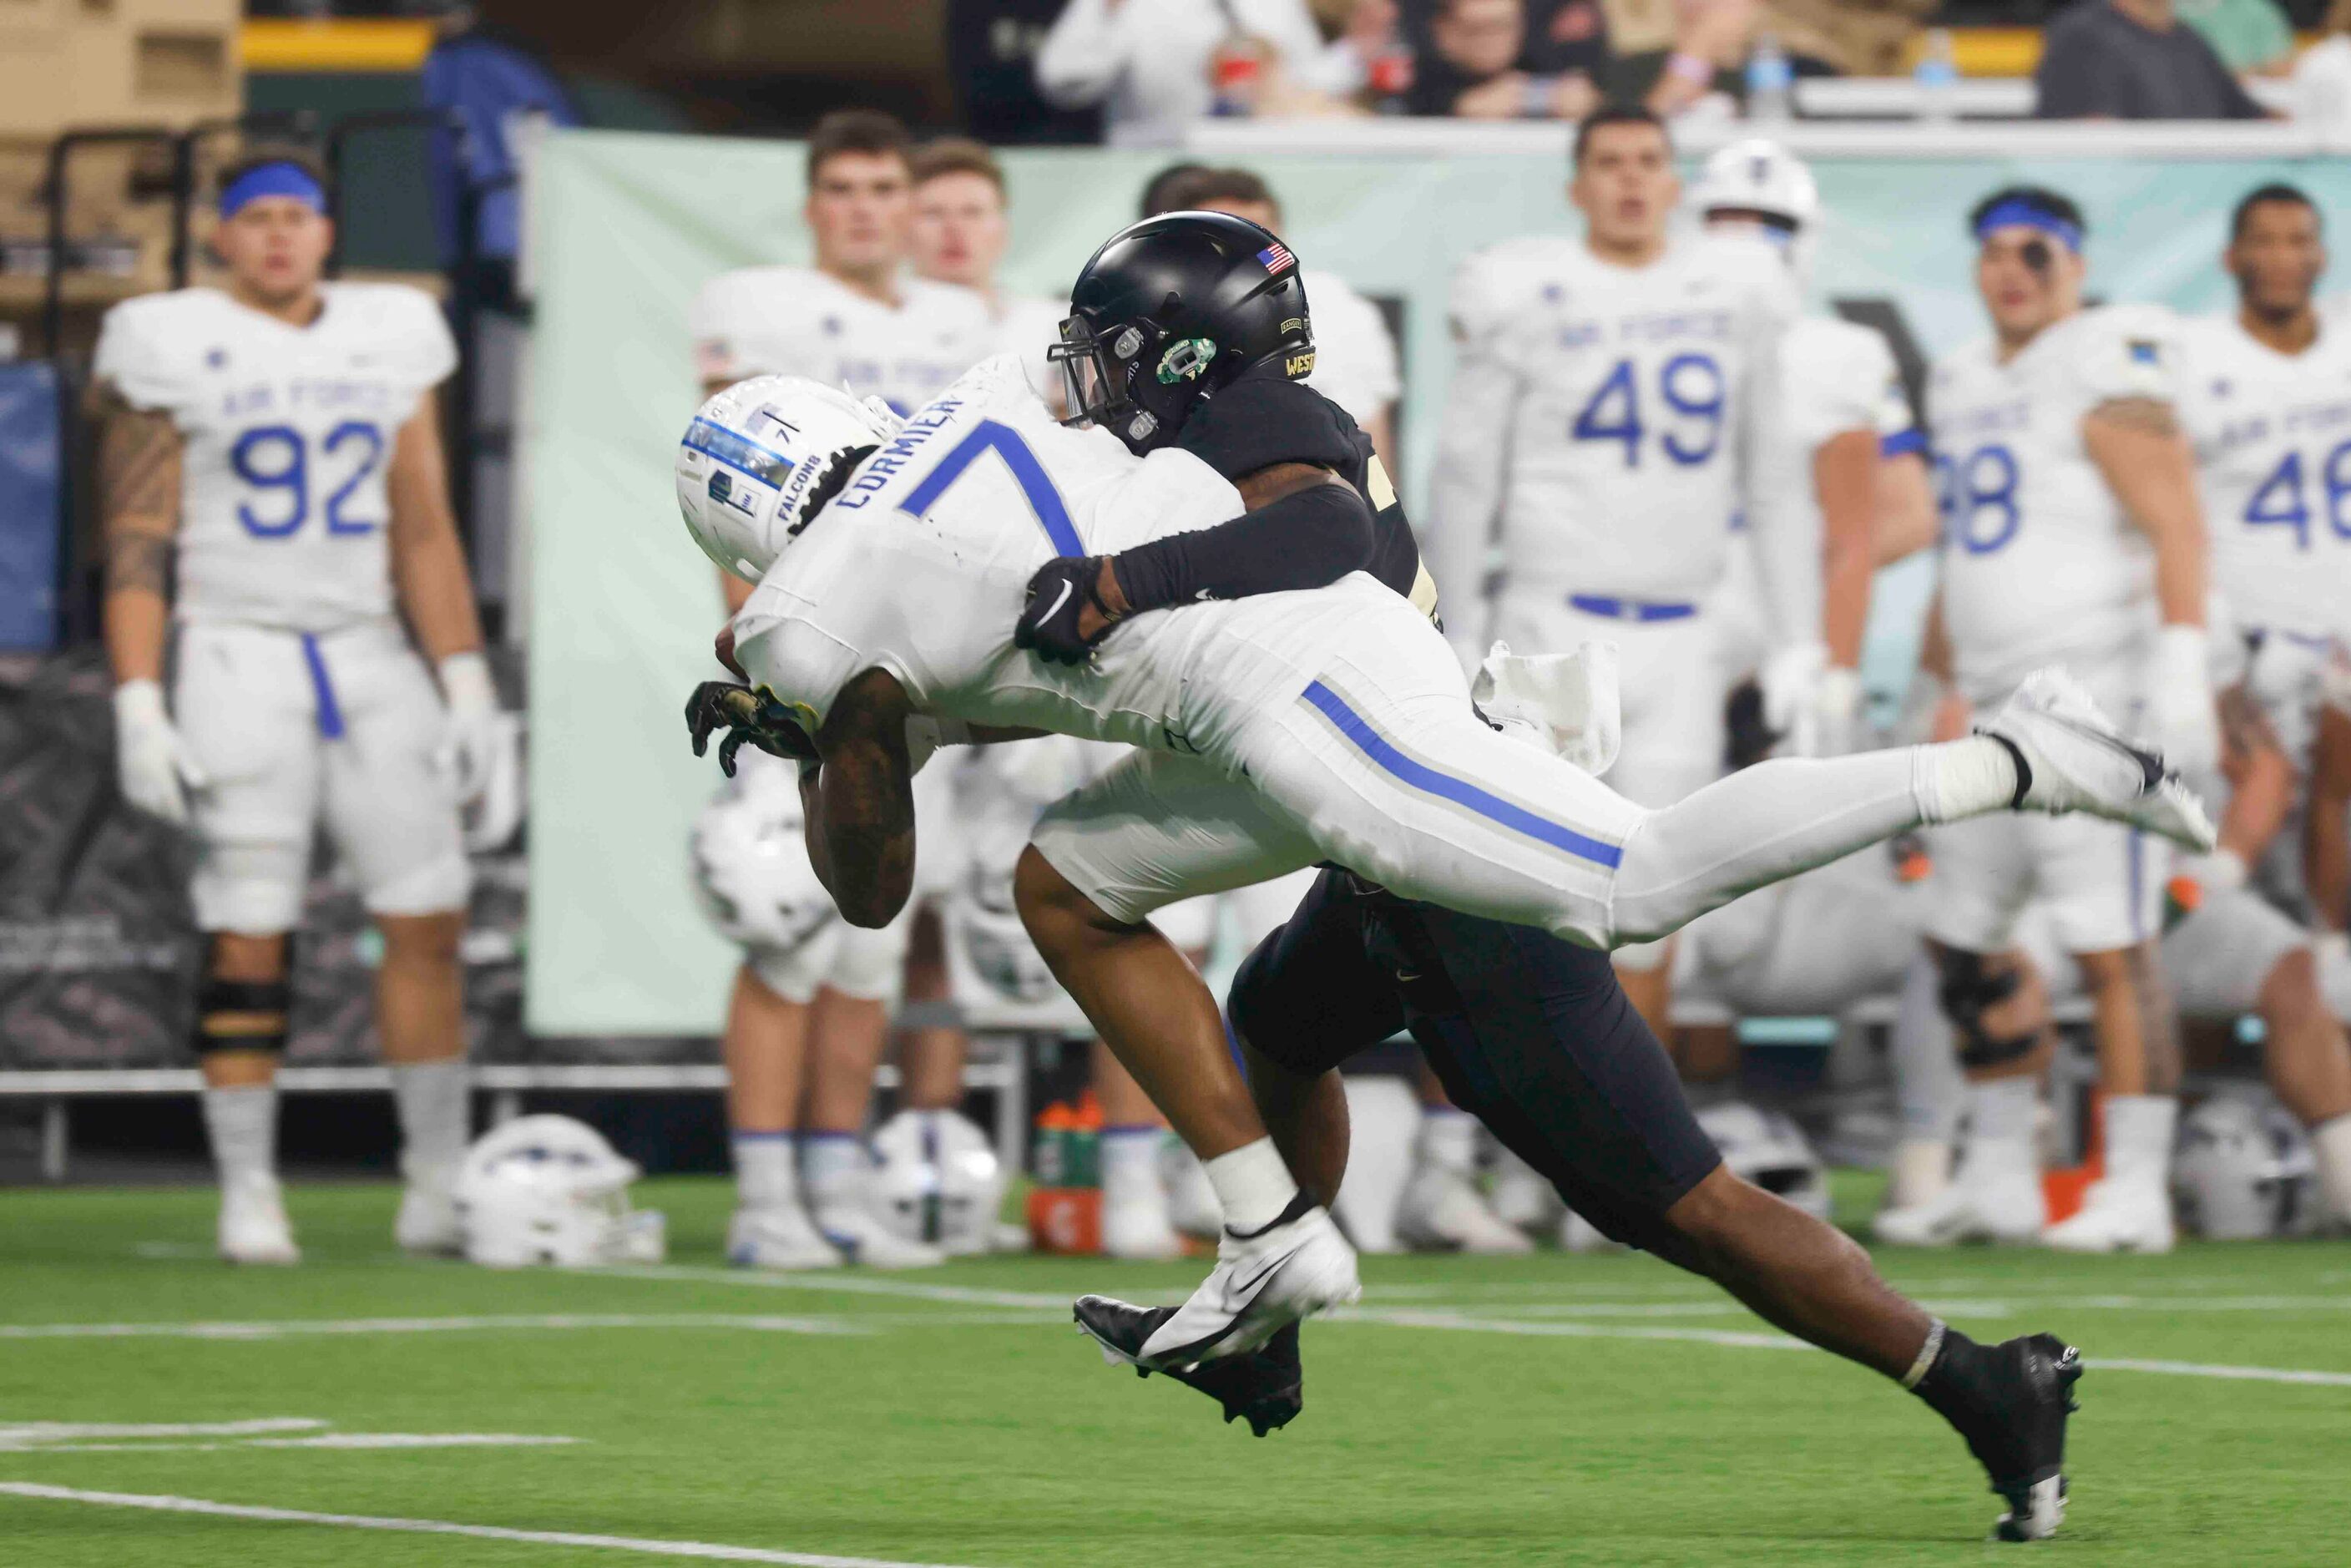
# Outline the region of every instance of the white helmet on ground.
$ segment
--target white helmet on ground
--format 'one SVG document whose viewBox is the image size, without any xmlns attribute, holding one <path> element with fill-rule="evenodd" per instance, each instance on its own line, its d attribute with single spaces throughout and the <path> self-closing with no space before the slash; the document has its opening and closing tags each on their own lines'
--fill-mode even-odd
<svg viewBox="0 0 2351 1568">
<path fill-rule="evenodd" d="M 872 1186 L 872 1203 L 884 1226 L 903 1239 L 934 1244 L 953 1257 L 989 1251 L 1006 1183 L 992 1143 L 982 1130 L 956 1112 L 903 1110 L 876 1132 L 872 1145 L 877 1163 Z"/>
<path fill-rule="evenodd" d="M 2266 1094 L 2231 1093 L 2210 1097 L 2184 1118 L 2173 1167 L 2172 1181 L 2180 1218 L 2190 1229 L 2208 1239 L 2252 1239 L 2305 1233 L 2314 1228 L 2318 1210 L 2314 1161 L 2306 1135 L 2292 1116 Z"/>
<path fill-rule="evenodd" d="M 838 920 L 838 909 L 818 876 L 805 849 L 803 809 L 798 792 L 796 769 L 785 760 L 747 749 L 740 758 L 737 778 L 705 807 L 697 820 L 692 841 L 694 882 L 699 904 L 718 931 L 738 946 L 761 952 L 792 954 L 818 938 Z"/>
<path fill-rule="evenodd" d="M 1729 1102 L 1699 1111 L 1697 1118 L 1733 1174 L 1823 1220 L 1830 1217 L 1830 1199 L 1825 1169 L 1800 1128 L 1785 1113 L 1763 1110 L 1742 1102 Z"/>
<path fill-rule="evenodd" d="M 1818 187 L 1807 166 L 1784 148 L 1769 139 L 1749 138 L 1725 145 L 1708 158 L 1690 199 L 1703 221 L 1712 227 L 1718 220 L 1750 224 L 1760 236 L 1782 250 L 1801 280 L 1808 275 L 1813 235 L 1820 211 Z"/>
<path fill-rule="evenodd" d="M 702 549 L 721 568 L 746 580 L 758 580 L 870 449 L 894 439 L 902 422 L 878 399 L 863 399 L 803 377 L 769 374 L 741 382 L 710 397 L 692 420 L 678 449 L 674 469 L 678 500 L 687 528 Z"/>
<path fill-rule="evenodd" d="M 563 1266 L 661 1261 L 665 1250 L 665 1224 L 660 1213 L 631 1209 L 626 1188 L 642 1174 L 638 1166 L 619 1155 L 598 1132 L 577 1120 L 554 1114 L 534 1114 L 509 1121 L 476 1140 L 463 1161 L 453 1192 L 467 1260 L 485 1266 L 507 1268 L 545 1264 Z"/>
</svg>

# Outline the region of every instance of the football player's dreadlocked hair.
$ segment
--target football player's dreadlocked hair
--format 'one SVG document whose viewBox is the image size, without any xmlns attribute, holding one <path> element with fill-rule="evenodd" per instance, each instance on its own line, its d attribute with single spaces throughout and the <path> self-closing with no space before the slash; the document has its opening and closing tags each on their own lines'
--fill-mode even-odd
<svg viewBox="0 0 2351 1568">
<path fill-rule="evenodd" d="M 824 507 L 842 490 L 858 466 L 879 448 L 877 444 L 841 449 L 810 486 L 801 506 L 799 517 L 792 525 L 791 533 L 796 535 L 809 525 Z"/>
</svg>

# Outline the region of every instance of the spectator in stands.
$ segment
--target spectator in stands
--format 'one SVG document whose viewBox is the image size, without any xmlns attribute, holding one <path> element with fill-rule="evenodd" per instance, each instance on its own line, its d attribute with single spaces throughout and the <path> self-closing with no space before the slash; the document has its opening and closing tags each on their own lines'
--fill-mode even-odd
<svg viewBox="0 0 2351 1568">
<path fill-rule="evenodd" d="M 1304 0 L 1070 0 L 1036 52 L 1037 84 L 1048 101 L 1065 109 L 1102 103 L 1110 132 L 1168 132 L 1212 113 L 1248 114 L 1327 111 L 1363 84 L 1367 51 L 1386 36 L 1395 14 L 1393 0 L 1354 0 L 1348 29 L 1337 41 L 1326 44 Z"/>
<path fill-rule="evenodd" d="M 1683 0 L 1668 8 L 1650 5 L 1644 0 L 1618 0 L 1618 9 L 1635 13 L 1630 29 L 1612 11 L 1612 23 L 1621 32 L 1619 68 L 1610 85 L 1620 95 L 1642 94 L 1651 110 L 1665 115 L 1678 114 L 1713 89 L 1731 86 L 1758 38 L 1768 35 L 1779 44 L 1798 76 L 1894 76 L 1906 74 L 1909 41 L 1939 0 Z M 1627 48 L 1627 41 L 1653 39 L 1651 11 L 1670 10 L 1670 53 Z"/>
<path fill-rule="evenodd" d="M 1428 45 L 1419 59 L 1413 87 L 1405 99 L 1408 110 L 1414 114 L 1487 120 L 1537 119 L 1580 119 L 1599 104 L 1601 95 L 1592 76 L 1582 70 L 1549 74 L 1528 68 L 1529 56 L 1541 52 L 1531 47 L 1527 0 L 1439 0 L 1428 23 Z"/>
<path fill-rule="evenodd" d="M 2036 74 L 2039 117 L 2053 119 L 2199 120 L 2260 119 L 2265 115 L 2202 37 L 2177 18 L 2173 0 L 2081 0 L 2063 12 L 2046 29 L 2043 55 Z"/>
<path fill-rule="evenodd" d="M 2179 20 L 2199 34 L 2231 71 L 2241 76 L 2283 76 L 2292 68 L 2295 55 L 2293 25 L 2276 0 L 2175 0 Z"/>
</svg>

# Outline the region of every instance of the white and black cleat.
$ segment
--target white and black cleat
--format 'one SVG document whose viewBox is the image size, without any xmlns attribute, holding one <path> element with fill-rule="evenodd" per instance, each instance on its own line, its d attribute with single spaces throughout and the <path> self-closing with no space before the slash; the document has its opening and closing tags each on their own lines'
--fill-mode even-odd
<svg viewBox="0 0 2351 1568">
<path fill-rule="evenodd" d="M 1283 1327 L 1318 1312 L 1355 1301 L 1361 1295 L 1354 1252 L 1325 1210 L 1301 1192 L 1274 1221 L 1258 1230 L 1239 1234 L 1227 1227 L 1220 1239 L 1218 1262 L 1207 1281 L 1150 1333 L 1133 1356 L 1137 1365 L 1159 1372 L 1251 1352 Z"/>
<path fill-rule="evenodd" d="M 1995 1523 L 1991 1538 L 2004 1542 L 2027 1542 L 2049 1539 L 2062 1523 L 2069 1494 L 2063 1469 L 2066 1422 L 2078 1406 L 2072 1391 L 2084 1371 L 2077 1349 L 2045 1333 L 2009 1341 L 1992 1348 L 2005 1364 L 2001 1368 L 2008 1396 L 1997 1427 L 1970 1437 L 1970 1447 L 1990 1475 L 1992 1490 L 2007 1502 L 2007 1510 Z"/>
<path fill-rule="evenodd" d="M 2138 827 L 2201 852 L 2216 843 L 2215 829 L 2200 800 L 2167 768 L 2161 754 L 2135 744 L 2100 709 L 2089 693 L 2062 669 L 2045 668 L 2029 675 L 2008 703 L 1976 731 L 2006 746 L 2017 762 L 2018 784 L 2011 809 L 2056 814 L 2082 811 Z"/>
<path fill-rule="evenodd" d="M 1244 1354 L 1230 1355 L 1186 1367 L 1161 1368 L 1162 1375 L 1218 1400 L 1227 1424 L 1243 1418 L 1259 1438 L 1285 1426 L 1302 1410 L 1302 1368 L 1298 1325 L 1292 1322 L 1277 1331 L 1261 1347 Z M 1078 1327 L 1098 1345 L 1107 1364 L 1134 1366 L 1139 1377 L 1148 1379 L 1153 1371 L 1136 1361 L 1143 1343 L 1177 1311 L 1173 1307 L 1144 1308 L 1098 1295 L 1087 1295 L 1074 1303 L 1073 1315 Z"/>
</svg>

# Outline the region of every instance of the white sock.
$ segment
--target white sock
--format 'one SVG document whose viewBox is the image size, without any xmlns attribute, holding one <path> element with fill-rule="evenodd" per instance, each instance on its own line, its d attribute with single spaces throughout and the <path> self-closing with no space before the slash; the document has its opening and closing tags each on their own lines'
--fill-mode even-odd
<svg viewBox="0 0 2351 1568">
<path fill-rule="evenodd" d="M 2030 1175 L 2038 1167 L 2033 1141 L 2038 1105 L 2038 1084 L 2032 1076 L 2014 1076 L 1968 1084 L 1969 1124 L 1962 1149 L 1958 1179 L 1971 1183 L 1990 1175 Z"/>
<path fill-rule="evenodd" d="M 205 1087 L 202 1096 L 204 1118 L 219 1177 L 225 1187 L 246 1180 L 274 1177 L 277 1094 L 274 1084 L 229 1088 Z"/>
<path fill-rule="evenodd" d="M 768 1210 L 796 1206 L 799 1200 L 796 1139 L 793 1131 L 737 1131 L 731 1134 L 732 1154 L 737 1176 L 739 1206 L 746 1210 Z"/>
<path fill-rule="evenodd" d="M 2111 1095 L 2104 1101 L 2105 1166 L 2108 1176 L 2162 1185 L 2168 1175 L 2172 1155 L 2178 1101 L 2170 1095 Z"/>
<path fill-rule="evenodd" d="M 811 1208 L 820 1210 L 853 1204 L 862 1197 L 871 1160 L 862 1140 L 854 1134 L 840 1132 L 803 1132 L 799 1139 L 803 1177 Z"/>
<path fill-rule="evenodd" d="M 2309 1130 L 2322 1192 L 2329 1216 L 2338 1224 L 2351 1224 L 2351 1113 L 2334 1117 Z"/>
<path fill-rule="evenodd" d="M 1153 1124 L 1135 1124 L 1104 1127 L 1099 1144 L 1102 1184 L 1104 1194 L 1134 1192 L 1146 1186 L 1156 1187 L 1159 1180 L 1158 1159 L 1165 1130 Z"/>
<path fill-rule="evenodd" d="M 402 1139 L 401 1164 L 403 1176 L 413 1182 L 428 1174 L 450 1173 L 462 1160 L 470 1138 L 469 1069 L 463 1057 L 434 1061 L 390 1064 L 392 1091 Z"/>
<path fill-rule="evenodd" d="M 1939 977 L 1935 962 L 1923 952 L 1915 956 L 1905 976 L 1889 1056 L 1903 1138 L 1949 1145 L 1954 1138 L 1961 1108 L 1967 1100 L 1966 1086 L 1957 1058 L 1954 1031 L 1938 1000 Z"/>
<path fill-rule="evenodd" d="M 1919 774 L 1919 807 L 1927 822 L 1951 822 L 2010 807 L 2019 782 L 2015 758 L 2006 745 L 1987 736 L 1970 736 L 1961 739 L 1916 748 L 1922 765 Z"/>
<path fill-rule="evenodd" d="M 1204 1168 L 1221 1203 L 1228 1230 L 1245 1234 L 1271 1225 L 1296 1197 L 1299 1190 L 1270 1135 L 1204 1162 Z"/>
<path fill-rule="evenodd" d="M 1452 1106 L 1429 1106 L 1423 1109 L 1418 1136 L 1418 1156 L 1423 1163 L 1455 1175 L 1468 1176 L 1474 1173 L 1477 1123 L 1472 1116 Z"/>
</svg>

